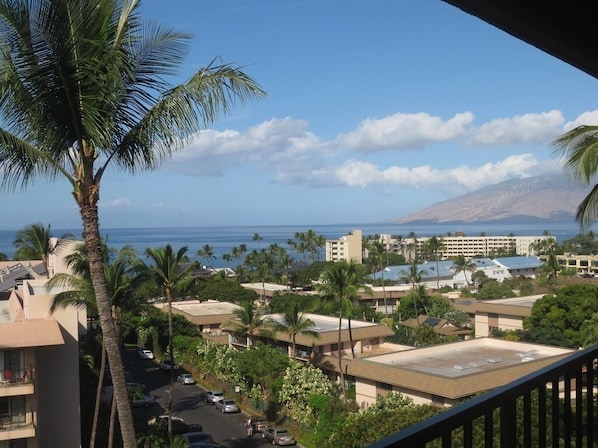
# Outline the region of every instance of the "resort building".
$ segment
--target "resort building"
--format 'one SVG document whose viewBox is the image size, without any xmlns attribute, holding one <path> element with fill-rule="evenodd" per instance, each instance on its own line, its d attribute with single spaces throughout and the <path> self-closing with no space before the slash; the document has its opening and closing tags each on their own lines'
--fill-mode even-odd
<svg viewBox="0 0 598 448">
<path fill-rule="evenodd" d="M 523 329 L 523 320 L 530 315 L 535 302 L 543 297 L 543 295 L 534 295 L 529 296 L 490 300 L 461 299 L 452 301 L 454 308 L 467 312 L 471 316 L 475 326 L 475 337 L 486 337 L 491 335 L 493 330 L 501 330 L 506 331 L 519 330 Z"/>
<path fill-rule="evenodd" d="M 210 300 L 202 302 L 195 300 L 180 301 L 172 302 L 172 313 L 183 316 L 189 321 L 197 326 L 200 331 L 206 335 L 212 334 L 216 335 L 220 335 L 220 324 L 235 317 L 234 311 L 241 308 L 241 307 L 233 303 Z M 168 312 L 168 303 L 161 302 L 153 305 L 164 312 Z"/>
<path fill-rule="evenodd" d="M 477 394 L 491 390 L 515 380 L 527 374 L 538 370 L 574 352 L 570 349 L 487 338 L 478 338 L 468 340 L 414 349 L 410 349 L 358 359 L 344 359 L 345 381 L 354 384 L 357 402 L 362 405 L 375 404 L 377 395 L 385 396 L 392 392 L 398 392 L 413 399 L 416 404 L 427 404 L 431 403 L 447 407 L 457 404 Z M 322 361 L 322 365 L 332 376 L 337 375 L 336 368 L 338 364 L 334 357 L 327 356 Z"/>
<path fill-rule="evenodd" d="M 86 330 L 86 311 L 73 307 L 59 309 L 52 314 L 48 311 L 56 291 L 48 293 L 45 286 L 46 279 L 26 279 L 13 289 L 0 293 L 0 445 L 12 448 L 32 448 L 55 447 L 76 448 L 81 446 L 79 389 L 79 338 Z"/>
<path fill-rule="evenodd" d="M 326 261 L 332 261 L 334 262 L 343 260 L 348 261 L 352 260 L 358 263 L 362 263 L 362 234 L 361 230 L 354 230 L 354 231 L 335 240 L 326 240 L 325 244 L 326 250 Z"/>
<path fill-rule="evenodd" d="M 438 254 L 440 259 L 454 258 L 462 254 L 465 258 L 484 257 L 492 257 L 510 255 L 537 255 L 535 248 L 541 240 L 556 240 L 555 236 L 467 236 L 461 232 L 457 232 L 453 235 L 440 237 L 444 247 Z M 412 238 L 393 238 L 386 233 L 380 236 L 380 241 L 384 244 L 387 251 L 402 255 L 409 261 L 415 259 L 418 254 L 423 254 L 423 247 L 430 237 Z"/>
<path fill-rule="evenodd" d="M 587 255 L 565 254 L 558 256 L 559 265 L 564 269 L 572 269 L 576 271 L 578 275 L 589 277 L 598 277 L 598 256 L 594 255 Z M 545 256 L 541 257 L 545 259 Z"/>
</svg>

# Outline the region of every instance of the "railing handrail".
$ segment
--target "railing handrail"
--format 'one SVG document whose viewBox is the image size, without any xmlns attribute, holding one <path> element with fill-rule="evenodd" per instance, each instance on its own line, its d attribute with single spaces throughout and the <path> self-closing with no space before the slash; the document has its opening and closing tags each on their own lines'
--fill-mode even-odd
<svg viewBox="0 0 598 448">
<path fill-rule="evenodd" d="M 463 421 L 470 421 L 483 416 L 489 411 L 502 407 L 506 400 L 513 400 L 536 388 L 542 387 L 549 383 L 559 379 L 576 369 L 581 369 L 585 366 L 591 365 L 598 357 L 598 344 L 592 347 L 574 353 L 556 362 L 516 380 L 447 410 L 428 419 L 411 426 L 370 445 L 369 448 L 399 447 L 422 446 L 423 438 L 428 442 L 439 438 L 444 435 L 447 431 L 456 429 L 463 425 Z"/>
</svg>

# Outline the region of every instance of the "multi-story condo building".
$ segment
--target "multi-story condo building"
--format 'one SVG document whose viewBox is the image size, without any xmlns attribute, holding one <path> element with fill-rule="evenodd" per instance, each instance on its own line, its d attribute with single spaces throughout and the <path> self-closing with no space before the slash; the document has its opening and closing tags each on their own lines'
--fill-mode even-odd
<svg viewBox="0 0 598 448">
<path fill-rule="evenodd" d="M 335 240 L 326 240 L 326 261 L 339 261 L 343 260 L 348 261 L 352 260 L 359 263 L 362 263 L 362 234 L 361 230 L 354 230 L 354 231 Z"/>
<path fill-rule="evenodd" d="M 555 236 L 488 236 L 484 235 L 476 236 L 467 236 L 460 231 L 453 235 L 441 237 L 444 248 L 438 253 L 439 259 L 453 258 L 462 254 L 466 258 L 514 255 L 537 255 L 535 248 L 541 240 L 555 240 Z M 379 238 L 388 251 L 402 255 L 409 261 L 414 260 L 418 254 L 423 254 L 423 247 L 430 237 L 396 239 L 387 234 L 382 234 Z"/>
<path fill-rule="evenodd" d="M 66 447 L 76 448 L 81 446 L 79 388 L 79 336 L 86 328 L 86 312 L 72 306 L 49 313 L 54 294 L 47 293 L 45 285 L 48 279 L 31 279 L 24 281 L 14 289 L 0 293 L 0 447 L 21 448 Z"/>
</svg>

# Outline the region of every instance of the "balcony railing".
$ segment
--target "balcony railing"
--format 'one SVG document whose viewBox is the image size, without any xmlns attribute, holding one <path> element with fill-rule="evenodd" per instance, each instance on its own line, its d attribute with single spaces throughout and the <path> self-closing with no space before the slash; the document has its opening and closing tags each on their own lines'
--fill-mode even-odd
<svg viewBox="0 0 598 448">
<path fill-rule="evenodd" d="M 27 413 L 21 413 L 17 414 L 0 414 L 0 432 L 8 431 L 12 431 L 24 429 L 28 428 L 33 427 L 32 415 Z"/>
<path fill-rule="evenodd" d="M 24 369 L 4 369 L 4 371 L 0 372 L 0 388 L 2 387 L 19 386 L 17 385 L 29 384 L 33 382 L 33 374 L 32 376 L 33 369 L 29 368 Z"/>
<path fill-rule="evenodd" d="M 473 399 L 370 445 L 370 448 L 451 448 L 455 447 L 472 448 L 549 448 L 571 448 L 594 447 L 598 444 L 598 345 L 578 352 L 553 364 L 513 382 Z"/>
</svg>

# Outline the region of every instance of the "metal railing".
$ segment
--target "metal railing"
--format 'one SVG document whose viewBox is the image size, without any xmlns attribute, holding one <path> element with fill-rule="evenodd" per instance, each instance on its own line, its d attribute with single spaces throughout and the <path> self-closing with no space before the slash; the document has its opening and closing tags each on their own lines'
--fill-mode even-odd
<svg viewBox="0 0 598 448">
<path fill-rule="evenodd" d="M 499 388 L 475 398 L 372 444 L 368 448 L 482 448 L 549 448 L 573 448 L 594 447 L 598 446 L 598 383 L 597 379 L 598 345 L 578 352 L 555 363 Z"/>
<path fill-rule="evenodd" d="M 18 414 L 0 414 L 0 432 L 8 431 L 12 431 L 20 429 L 28 428 L 33 426 L 33 422 L 31 414 L 25 413 L 20 413 Z"/>
<path fill-rule="evenodd" d="M 24 369 L 5 369 L 2 371 L 0 371 L 0 387 L 7 387 L 16 386 L 24 384 L 29 384 L 33 382 L 32 368 L 26 368 Z"/>
</svg>

